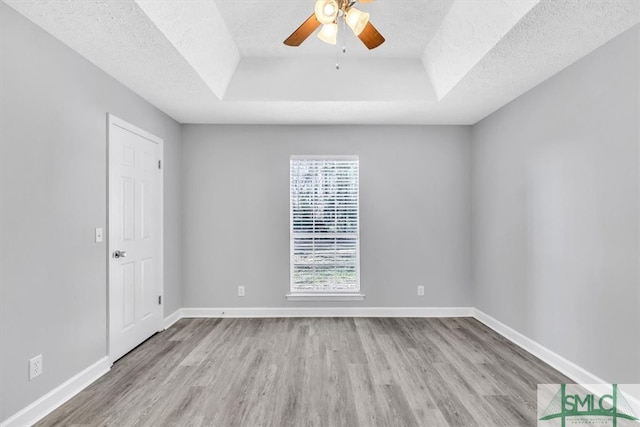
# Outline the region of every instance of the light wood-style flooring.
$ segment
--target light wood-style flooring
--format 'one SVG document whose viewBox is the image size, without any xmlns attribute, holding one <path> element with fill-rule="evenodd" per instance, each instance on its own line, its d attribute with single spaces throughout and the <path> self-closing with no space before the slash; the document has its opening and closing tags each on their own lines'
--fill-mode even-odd
<svg viewBox="0 0 640 427">
<path fill-rule="evenodd" d="M 41 426 L 304 426 L 536 426 L 536 383 L 569 383 L 569 379 L 472 318 L 275 318 L 271 319 L 182 319 L 166 331 L 157 334 L 115 363 L 110 372 L 37 424 Z"/>
</svg>

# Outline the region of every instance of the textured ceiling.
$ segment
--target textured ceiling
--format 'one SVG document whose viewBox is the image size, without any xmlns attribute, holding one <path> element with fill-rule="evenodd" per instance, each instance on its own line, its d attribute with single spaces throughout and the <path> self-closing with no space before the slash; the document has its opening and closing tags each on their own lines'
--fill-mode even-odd
<svg viewBox="0 0 640 427">
<path fill-rule="evenodd" d="M 65 0 L 48 1 L 3 0 L 6 3 L 181 123 L 278 123 L 473 124 L 640 21 L 640 0 L 382 0 L 357 6 L 371 14 L 371 21 L 387 39 L 379 48 L 369 52 L 349 30 L 345 38 L 347 54 L 339 54 L 340 70 L 335 69 L 337 49 L 318 40 L 314 34 L 298 48 L 285 47 L 281 42 L 313 12 L 314 0 Z"/>
</svg>

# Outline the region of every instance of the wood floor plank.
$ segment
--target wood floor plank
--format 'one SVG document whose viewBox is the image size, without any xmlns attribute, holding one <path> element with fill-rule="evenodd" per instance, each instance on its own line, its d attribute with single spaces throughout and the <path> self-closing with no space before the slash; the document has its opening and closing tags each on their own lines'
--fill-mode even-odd
<svg viewBox="0 0 640 427">
<path fill-rule="evenodd" d="M 442 377 L 433 364 L 425 363 L 416 352 L 408 352 L 414 357 L 413 362 L 421 372 L 420 377 L 435 402 L 436 406 L 450 426 L 476 426 L 478 423 L 470 412 L 466 408 L 459 399 L 455 392 L 446 381 Z"/>
<path fill-rule="evenodd" d="M 418 422 L 408 402 L 406 397 L 399 386 L 395 384 L 377 386 L 382 390 L 382 393 L 388 404 L 389 408 L 387 415 L 387 421 L 389 425 L 408 427 L 419 426 Z"/>
<path fill-rule="evenodd" d="M 535 424 L 536 410 L 536 384 L 571 382 L 566 377 L 474 319 L 468 318 L 316 318 L 226 319 L 182 319 L 167 330 L 157 334 L 115 363 L 110 372 L 39 422 L 37 426 L 278 426 L 452 426 L 522 426 Z"/>
<path fill-rule="evenodd" d="M 445 363 L 434 366 L 447 385 L 447 387 L 459 400 L 476 421 L 477 425 L 511 427 L 510 418 L 503 417 L 501 412 L 497 411 L 494 407 L 481 397 L 469 383 L 466 376 L 461 372 L 451 363 Z"/>
<path fill-rule="evenodd" d="M 381 391 L 374 382 L 368 364 L 349 364 L 348 370 L 352 386 L 355 408 L 361 425 L 378 426 L 390 426 L 389 422 L 386 417 L 389 412 L 389 405 L 382 395 Z"/>
<path fill-rule="evenodd" d="M 525 410 L 521 401 L 511 396 L 488 396 L 484 398 L 497 412 L 499 412 L 506 421 L 506 426 L 513 427 L 519 427 L 532 426 L 536 425 L 536 412 L 529 410 Z"/>
<path fill-rule="evenodd" d="M 381 385 L 390 384 L 394 381 L 393 374 L 389 361 L 384 351 L 380 346 L 379 339 L 383 335 L 374 333 L 373 323 L 373 319 L 357 319 L 360 340 L 364 349 L 374 384 Z"/>
<path fill-rule="evenodd" d="M 416 350 L 420 351 L 423 358 L 432 363 L 441 363 L 447 361 L 447 359 L 443 353 L 430 337 L 430 336 L 425 329 L 425 324 L 428 319 L 410 318 L 405 320 L 410 328 L 410 332 L 414 337 L 417 344 Z"/>
<path fill-rule="evenodd" d="M 440 413 L 431 392 L 421 377 L 422 373 L 419 367 L 414 363 L 412 355 L 418 354 L 418 350 L 414 347 L 405 347 L 396 343 L 396 356 L 393 360 L 392 365 L 392 370 L 395 384 L 399 386 L 407 400 L 419 425 L 438 425 L 439 419 L 438 415 L 433 414 Z M 398 322 L 398 328 L 405 328 L 409 331 L 409 324 L 404 318 Z M 393 340 L 394 335 L 389 335 L 388 337 Z"/>
</svg>

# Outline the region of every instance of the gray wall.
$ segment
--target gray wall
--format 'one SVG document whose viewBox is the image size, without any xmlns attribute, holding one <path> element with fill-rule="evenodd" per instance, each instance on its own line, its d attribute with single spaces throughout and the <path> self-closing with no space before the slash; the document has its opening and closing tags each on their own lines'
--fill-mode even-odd
<svg viewBox="0 0 640 427">
<path fill-rule="evenodd" d="M 473 226 L 474 282 L 476 307 L 609 382 L 640 383 L 640 342 L 637 338 L 640 325 L 639 228 L 639 75 L 639 30 L 636 26 L 506 106 L 473 127 Z"/>
<path fill-rule="evenodd" d="M 314 306 L 314 304 L 287 302 L 284 297 L 289 290 L 289 159 L 291 155 L 356 154 L 360 159 L 361 265 L 361 289 L 366 295 L 365 301 L 344 303 L 349 306 L 397 307 L 442 306 L 471 306 L 470 249 L 470 127 L 244 126 L 183 125 L 183 143 L 184 259 L 183 302 L 185 307 L 281 307 Z M 237 285 L 246 285 L 246 297 L 237 297 Z M 425 285 L 425 297 L 417 297 L 417 285 Z M 321 306 L 338 306 L 342 304 L 323 302 Z"/>
<path fill-rule="evenodd" d="M 94 226 L 106 227 L 106 113 L 110 112 L 163 138 L 165 143 L 165 312 L 169 313 L 180 307 L 181 250 L 180 183 L 180 125 L 168 117 L 8 7 L 0 2 L 1 53 L 0 196 L 0 419 L 5 419 L 106 355 L 106 243 L 94 244 Z M 27 378 L 27 359 L 43 353 L 44 374 L 30 383 Z"/>
</svg>

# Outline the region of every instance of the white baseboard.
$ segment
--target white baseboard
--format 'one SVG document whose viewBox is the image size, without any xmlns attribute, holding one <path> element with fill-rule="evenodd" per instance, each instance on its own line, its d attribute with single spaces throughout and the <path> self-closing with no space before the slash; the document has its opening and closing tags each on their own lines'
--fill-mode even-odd
<svg viewBox="0 0 640 427">
<path fill-rule="evenodd" d="M 262 318 L 285 317 L 469 317 L 473 316 L 474 309 L 470 307 L 345 307 L 283 307 L 273 308 L 181 308 L 181 318 Z"/>
<path fill-rule="evenodd" d="M 182 313 L 182 309 L 178 309 L 164 319 L 164 329 L 166 330 L 183 317 L 181 311 Z"/>
<path fill-rule="evenodd" d="M 582 385 L 590 391 L 598 395 L 602 395 L 606 391 L 610 391 L 610 389 L 603 389 L 602 385 L 610 383 L 554 352 L 546 347 L 531 339 L 478 309 L 474 309 L 474 318 L 531 354 L 535 356 L 577 383 Z M 627 394 L 626 399 L 636 408 L 640 408 L 640 399 L 636 396 L 631 396 Z"/>
<path fill-rule="evenodd" d="M 105 356 L 34 402 L 12 416 L 0 423 L 0 427 L 18 427 L 29 426 L 34 424 L 70 399 L 92 383 L 110 370 L 111 364 L 109 358 Z"/>
<path fill-rule="evenodd" d="M 520 333 L 483 312 L 481 310 L 475 309 L 474 317 L 479 321 L 522 348 L 548 364 L 568 377 L 580 384 L 602 384 L 607 382 L 542 345 Z"/>
</svg>

